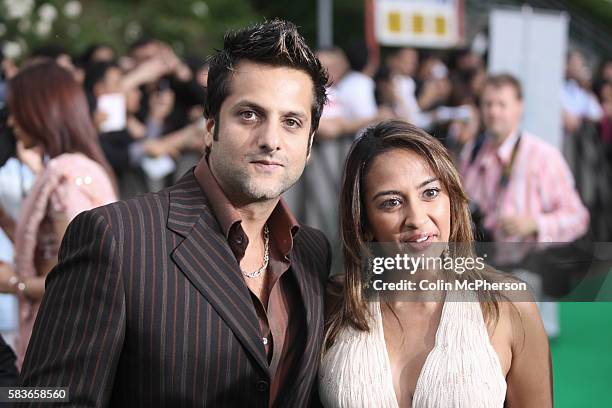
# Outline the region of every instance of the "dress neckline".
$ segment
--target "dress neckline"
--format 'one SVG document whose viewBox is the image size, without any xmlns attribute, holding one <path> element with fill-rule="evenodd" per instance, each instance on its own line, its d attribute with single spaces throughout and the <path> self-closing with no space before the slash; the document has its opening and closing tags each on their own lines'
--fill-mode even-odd
<svg viewBox="0 0 612 408">
<path fill-rule="evenodd" d="M 429 351 L 418 375 L 414 391 L 412 395 L 412 401 L 415 401 L 418 393 L 423 389 L 423 374 L 429 367 L 434 352 L 442 340 L 440 331 L 442 326 L 446 327 L 449 313 L 448 308 L 449 303 L 460 301 L 456 296 L 456 292 L 447 292 L 444 298 L 440 320 L 436 329 L 435 338 L 433 347 Z M 393 393 L 395 403 L 395 407 L 399 407 L 399 404 L 393 383 L 393 379 L 390 359 L 384 335 L 384 329 L 380 302 L 376 302 L 375 309 L 377 316 L 378 331 L 381 338 L 382 346 L 384 353 L 384 358 L 385 370 L 388 374 L 388 381 L 390 382 Z M 499 357 L 491 342 L 481 309 L 480 304 L 475 297 L 467 302 L 477 302 L 480 319 L 479 320 L 484 328 L 486 339 L 486 346 L 492 354 L 497 373 L 504 382 L 506 381 Z"/>
<path fill-rule="evenodd" d="M 378 323 L 378 328 L 381 338 L 383 349 L 385 356 L 384 360 L 385 364 L 385 370 L 388 374 L 388 379 L 391 384 L 391 388 L 393 392 L 396 407 L 399 407 L 399 402 L 393 383 L 393 378 L 390 359 L 385 339 L 381 307 L 380 302 L 376 302 L 376 308 Z M 414 401 L 415 396 L 420 388 L 423 388 L 420 385 L 423 373 L 429 362 L 433 352 L 438 344 L 438 340 L 440 328 L 441 327 L 446 316 L 447 303 L 445 298 L 443 303 L 441 315 L 436 330 L 434 344 L 427 354 L 425 361 L 420 369 L 414 391 L 411 400 Z"/>
</svg>

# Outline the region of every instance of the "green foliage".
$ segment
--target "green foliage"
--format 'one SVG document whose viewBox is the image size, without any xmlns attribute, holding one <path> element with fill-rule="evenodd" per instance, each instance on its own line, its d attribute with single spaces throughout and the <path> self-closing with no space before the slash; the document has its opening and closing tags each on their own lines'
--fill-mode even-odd
<svg viewBox="0 0 612 408">
<path fill-rule="evenodd" d="M 312 0 L 292 1 L 289 6 L 287 1 L 271 0 L 251 0 L 253 4 L 260 13 L 267 18 L 272 18 L 276 17 L 288 20 L 293 22 L 300 27 L 300 31 L 305 37 L 309 44 L 315 48 L 317 45 L 317 0 Z M 341 46 L 346 46 L 354 40 L 363 38 L 364 34 L 364 0 L 332 0 L 333 4 L 333 24 L 334 44 Z"/>
<path fill-rule="evenodd" d="M 605 29 L 608 34 L 612 34 L 612 2 L 609 0 L 569 0 L 576 8 L 584 13 L 588 16 L 588 18 L 599 24 L 599 28 Z"/>
<path fill-rule="evenodd" d="M 78 54 L 91 44 L 101 42 L 111 44 L 118 52 L 124 52 L 129 44 L 143 34 L 159 38 L 171 44 L 179 54 L 204 55 L 221 46 L 223 34 L 227 29 L 239 27 L 266 18 L 282 18 L 295 22 L 312 47 L 317 45 L 317 0 L 121 0 L 0 0 L 0 42 L 9 42 L 12 48 L 20 48 L 23 55 L 36 46 L 50 42 L 62 44 L 73 53 Z M 364 0 L 333 0 L 334 43 L 345 47 L 353 40 L 364 36 Z M 570 0 L 603 27 L 612 27 L 612 6 L 609 0 Z M 51 24 L 42 23 L 41 10 L 50 6 L 55 9 L 56 15 Z M 66 15 L 65 10 L 67 3 L 78 3 L 81 7 L 81 14 L 71 17 Z M 11 9 L 29 10 L 18 18 L 12 17 Z"/>
<path fill-rule="evenodd" d="M 227 29 L 240 27 L 254 22 L 277 17 L 293 21 L 312 46 L 317 46 L 317 0 L 289 1 L 271 0 L 0 0 L 0 42 L 10 42 L 13 47 L 17 44 L 23 57 L 34 47 L 51 42 L 65 46 L 72 54 L 78 54 L 94 43 L 107 43 L 121 53 L 138 37 L 146 35 L 161 39 L 172 45 L 179 54 L 205 55 L 222 45 L 223 34 Z M 344 47 L 355 38 L 362 38 L 364 29 L 363 0 L 333 0 L 334 42 Z M 50 6 L 56 10 L 56 16 L 46 28 L 40 10 Z M 64 10 L 67 3 L 79 3 L 81 11 L 78 16 L 68 17 Z M 12 18 L 9 8 L 25 7 L 29 4 L 29 11 L 19 18 Z"/>
<path fill-rule="evenodd" d="M 249 0 L 87 0 L 0 0 L 0 40 L 14 49 L 16 44 L 21 50 L 22 57 L 37 46 L 51 42 L 65 46 L 71 52 L 77 54 L 93 43 L 108 43 L 120 52 L 124 52 L 129 44 L 141 36 L 146 35 L 161 39 L 172 45 L 178 53 L 204 55 L 221 46 L 224 31 L 229 28 L 241 26 L 260 19 L 253 9 Z M 80 4 L 81 12 L 74 16 L 67 15 L 65 11 L 67 3 L 72 3 L 73 9 Z M 45 11 L 48 18 L 50 8 L 55 9 L 55 19 L 44 18 Z"/>
</svg>

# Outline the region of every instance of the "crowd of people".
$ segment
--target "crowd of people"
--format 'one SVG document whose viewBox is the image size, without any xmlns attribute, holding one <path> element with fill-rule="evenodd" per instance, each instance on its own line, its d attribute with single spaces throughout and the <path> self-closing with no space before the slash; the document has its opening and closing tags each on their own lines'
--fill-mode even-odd
<svg viewBox="0 0 612 408">
<path fill-rule="evenodd" d="M 16 349 L 21 364 L 39 303 L 43 295 L 45 276 L 56 263 L 59 246 L 66 226 L 81 211 L 149 191 L 157 191 L 175 180 L 199 159 L 203 144 L 203 102 L 207 68 L 205 58 L 190 58 L 188 64 L 177 57 L 168 45 L 148 37 L 133 44 L 126 56 L 118 57 L 110 46 L 100 44 L 92 46 L 77 59 L 60 46 L 51 44 L 37 49 L 17 66 L 8 58 L 2 58 L 1 113 L 2 165 L 0 172 L 0 244 L 1 248 L 0 285 L 0 331 Z"/>
<path fill-rule="evenodd" d="M 409 48 L 383 49 L 382 63 L 374 65 L 368 57 L 368 51 L 364 43 L 356 43 L 344 50 L 337 48 L 320 50 L 318 56 L 329 71 L 333 84 L 330 90 L 330 101 L 324 114 L 318 136 L 320 142 L 347 135 L 354 135 L 359 129 L 383 119 L 398 118 L 408 121 L 428 131 L 441 140 L 454 156 L 457 163 L 464 146 L 481 135 L 485 129 L 480 102 L 487 75 L 485 57 L 470 50 L 447 52 L 430 52 Z M 610 98 L 609 91 L 612 73 L 612 60 L 603 60 L 597 74 L 593 76 L 582 54 L 576 50 L 570 53 L 567 60 L 566 80 L 561 93 L 563 125 L 567 136 L 564 142 L 564 153 L 573 169 L 577 165 L 574 158 L 576 148 L 570 140 L 580 137 L 579 133 L 592 126 L 597 136 L 598 150 L 605 152 L 605 161 L 610 162 L 609 122 L 610 118 Z"/>
<path fill-rule="evenodd" d="M 256 271 L 244 274 L 261 328 L 268 359 L 274 363 L 271 384 L 273 398 L 282 398 L 283 372 L 296 367 L 294 351 L 268 345 L 267 338 L 294 339 L 303 318 L 286 320 L 300 306 L 287 301 L 307 284 L 283 278 L 292 246 L 285 239 L 267 239 L 285 233 L 294 238 L 295 219 L 324 231 L 334 253 L 331 275 L 343 275 L 355 250 L 351 243 L 390 238 L 393 226 L 386 206 L 375 222 L 351 199 L 385 180 L 399 180 L 401 168 L 438 177 L 436 189 L 451 196 L 448 220 L 469 208 L 472 217 L 461 222 L 474 225 L 477 239 L 500 243 L 574 242 L 586 236 L 605 241 L 612 233 L 609 207 L 612 154 L 612 59 L 606 59 L 593 77 L 580 51 L 572 51 L 567 58 L 566 80 L 561 95 L 564 138 L 562 151 L 520 128 L 524 108 L 521 82 L 510 74 L 488 74 L 484 56 L 470 50 L 435 52 L 406 48 L 384 49 L 378 63 L 369 55 L 366 45 L 358 41 L 345 48 L 320 49 L 315 53 L 329 78 L 326 104 L 313 108 L 313 134 L 308 140 L 304 173 L 278 191 L 286 200 L 270 207 L 270 229 L 256 223 L 261 231 L 236 228 L 233 206 L 247 205 L 236 191 L 243 169 L 235 165 L 244 143 L 230 136 L 239 124 L 272 120 L 277 113 L 249 100 L 257 87 L 248 82 L 237 84 L 243 74 L 265 89 L 268 78 L 259 65 L 280 68 L 296 64 L 293 53 L 265 56 L 236 46 L 235 55 L 179 58 L 165 42 L 147 37 L 131 45 L 126 55 L 119 56 L 109 45 L 96 44 L 76 59 L 55 44 L 39 48 L 17 66 L 10 59 L 2 58 L 0 208 L 0 333 L 16 351 L 16 365 L 21 369 L 45 289 L 45 279 L 63 255 L 65 270 L 86 266 L 84 258 L 99 250 L 116 265 L 97 260 L 108 269 L 126 261 L 137 274 L 143 268 L 164 271 L 170 258 L 179 265 L 197 261 L 197 246 L 166 258 L 165 235 L 155 247 L 141 242 L 157 235 L 144 218 L 157 219 L 166 210 L 158 195 L 113 208 L 97 218 L 81 218 L 66 232 L 70 223 L 83 211 L 179 184 L 178 195 L 204 186 L 213 212 L 242 268 Z M 163 221 L 184 238 L 193 226 L 186 207 L 208 208 L 209 203 L 181 198 Z M 337 330 L 330 339 L 346 337 L 346 327 L 366 326 L 363 307 L 346 312 L 355 295 L 341 300 L 345 313 L 337 311 Z M 109 291 L 118 288 L 109 275 L 82 292 L 113 300 L 105 307 L 125 308 L 130 316 L 138 306 L 119 302 Z M 332 260 L 320 238 L 305 228 L 297 250 Z M 254 253 L 262 250 L 280 286 L 248 285 L 262 273 Z M 231 72 L 234 89 L 220 70 L 226 58 L 244 62 L 259 57 L 247 73 Z M 39 332 L 62 312 L 76 310 L 51 294 Z M 497 264 L 531 282 L 538 279 L 519 267 L 521 260 L 499 254 Z M 282 125 L 298 136 L 305 115 L 297 105 Z M 55 274 L 55 296 L 79 284 L 79 276 Z M 289 85 L 304 79 L 279 71 L 276 78 L 290 87 L 279 94 L 288 105 L 296 98 Z M 541 308 L 545 330 L 552 338 L 560 333 L 555 311 Z M 321 397 L 337 407 L 338 389 L 350 390 L 355 384 L 337 384 L 332 380 Z M 220 107 L 239 89 L 245 98 L 236 114 Z M 117 239 L 139 254 L 132 262 L 113 252 Z M 36 365 L 42 360 L 42 343 L 38 341 L 28 366 L 30 378 L 36 378 Z M 496 394 L 483 399 L 504 401 L 506 381 L 496 377 Z M 382 325 L 395 312 L 390 305 L 387 310 L 376 309 L 374 324 Z M 125 314 L 112 310 L 107 324 L 126 328 Z M 403 394 L 400 386 L 383 382 L 384 399 Z M 455 224 L 444 240 L 471 240 L 471 232 L 460 235 Z M 419 143 L 407 139 L 385 148 L 386 140 L 397 134 L 411 135 Z M 356 222 L 378 226 L 369 234 L 347 226 Z M 191 305 L 190 293 L 177 282 L 172 285 L 186 297 L 175 301 Z M 498 366 L 495 353 L 509 348 L 497 345 L 485 367 Z M 365 350 L 338 351 L 331 346 L 336 360 Z M 210 290 L 197 273 L 190 279 L 206 293 Z M 441 304 L 430 315 L 469 313 L 461 310 L 443 311 Z M 365 170 L 379 176 L 377 183 L 366 185 Z M 316 63 L 309 61 L 302 68 L 314 80 L 323 78 L 308 70 Z M 219 272 L 224 254 L 207 261 Z M 100 335 L 100 328 L 87 324 L 66 331 L 85 329 Z M 216 254 L 224 251 L 214 239 L 206 248 Z M 130 283 L 136 292 L 148 290 L 144 281 Z M 259 143 L 271 146 L 276 136 L 266 134 Z M 197 182 L 182 177 L 195 166 Z M 370 163 L 380 163 L 385 156 L 388 174 Z M 100 248 L 78 248 L 89 238 Z M 277 94 L 270 93 L 264 101 L 275 107 Z M 542 339 L 536 335 L 530 341 L 542 352 Z M 511 326 L 506 310 L 495 317 Z M 547 400 L 545 387 L 536 391 L 541 402 Z M 120 343 L 99 343 L 109 352 Z M 511 360 L 501 358 L 506 374 L 510 370 Z M 165 304 L 152 314 L 166 317 Z M 209 67 L 218 70 L 210 73 L 218 83 L 209 84 Z M 260 194 L 257 186 L 248 186 L 250 195 Z M 167 277 L 160 272 L 160 286 L 167 285 Z M 66 248 L 60 254 L 60 244 L 66 233 Z M 511 363 L 529 368 L 528 360 Z M 267 310 L 268 298 L 278 309 Z M 278 335 L 277 318 L 285 324 Z M 419 170 L 403 164 L 419 162 Z M 250 237 L 257 247 L 246 248 Z M 422 164 L 412 156 L 425 155 Z M 96 279 L 88 271 L 82 279 Z M 220 186 L 213 180 L 228 177 Z M 105 229 L 108 221 L 118 230 Z M 302 159 L 297 149 L 293 161 Z M 259 167 L 272 165 L 264 160 Z"/>
</svg>

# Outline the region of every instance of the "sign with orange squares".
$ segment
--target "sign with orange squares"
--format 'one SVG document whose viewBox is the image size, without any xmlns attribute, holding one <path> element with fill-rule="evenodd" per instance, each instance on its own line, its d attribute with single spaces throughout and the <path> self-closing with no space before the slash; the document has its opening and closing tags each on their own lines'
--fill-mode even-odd
<svg viewBox="0 0 612 408">
<path fill-rule="evenodd" d="M 447 48 L 456 46 L 461 43 L 463 35 L 463 0 L 375 0 L 374 14 L 376 37 L 379 44 L 390 46 L 406 46 L 436 48 Z"/>
</svg>

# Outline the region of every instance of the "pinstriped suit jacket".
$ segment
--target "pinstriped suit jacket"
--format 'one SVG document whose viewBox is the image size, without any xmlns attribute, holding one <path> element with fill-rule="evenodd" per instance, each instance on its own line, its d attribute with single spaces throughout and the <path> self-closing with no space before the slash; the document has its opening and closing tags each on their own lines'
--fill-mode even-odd
<svg viewBox="0 0 612 408">
<path fill-rule="evenodd" d="M 256 313 L 236 260 L 207 204 L 207 200 L 191 170 L 174 186 L 162 191 L 81 213 L 68 228 L 61 247 L 58 266 L 48 275 L 45 294 L 26 356 L 21 379 L 22 386 L 68 386 L 71 406 L 268 407 L 270 375 Z M 305 352 L 295 371 L 279 394 L 276 406 L 289 407 L 308 406 L 315 385 L 323 333 L 323 282 L 328 273 L 331 255 L 327 239 L 318 231 L 303 225 L 295 238 L 291 256 L 291 270 L 298 284 L 307 322 L 303 332 L 307 339 Z"/>
</svg>

